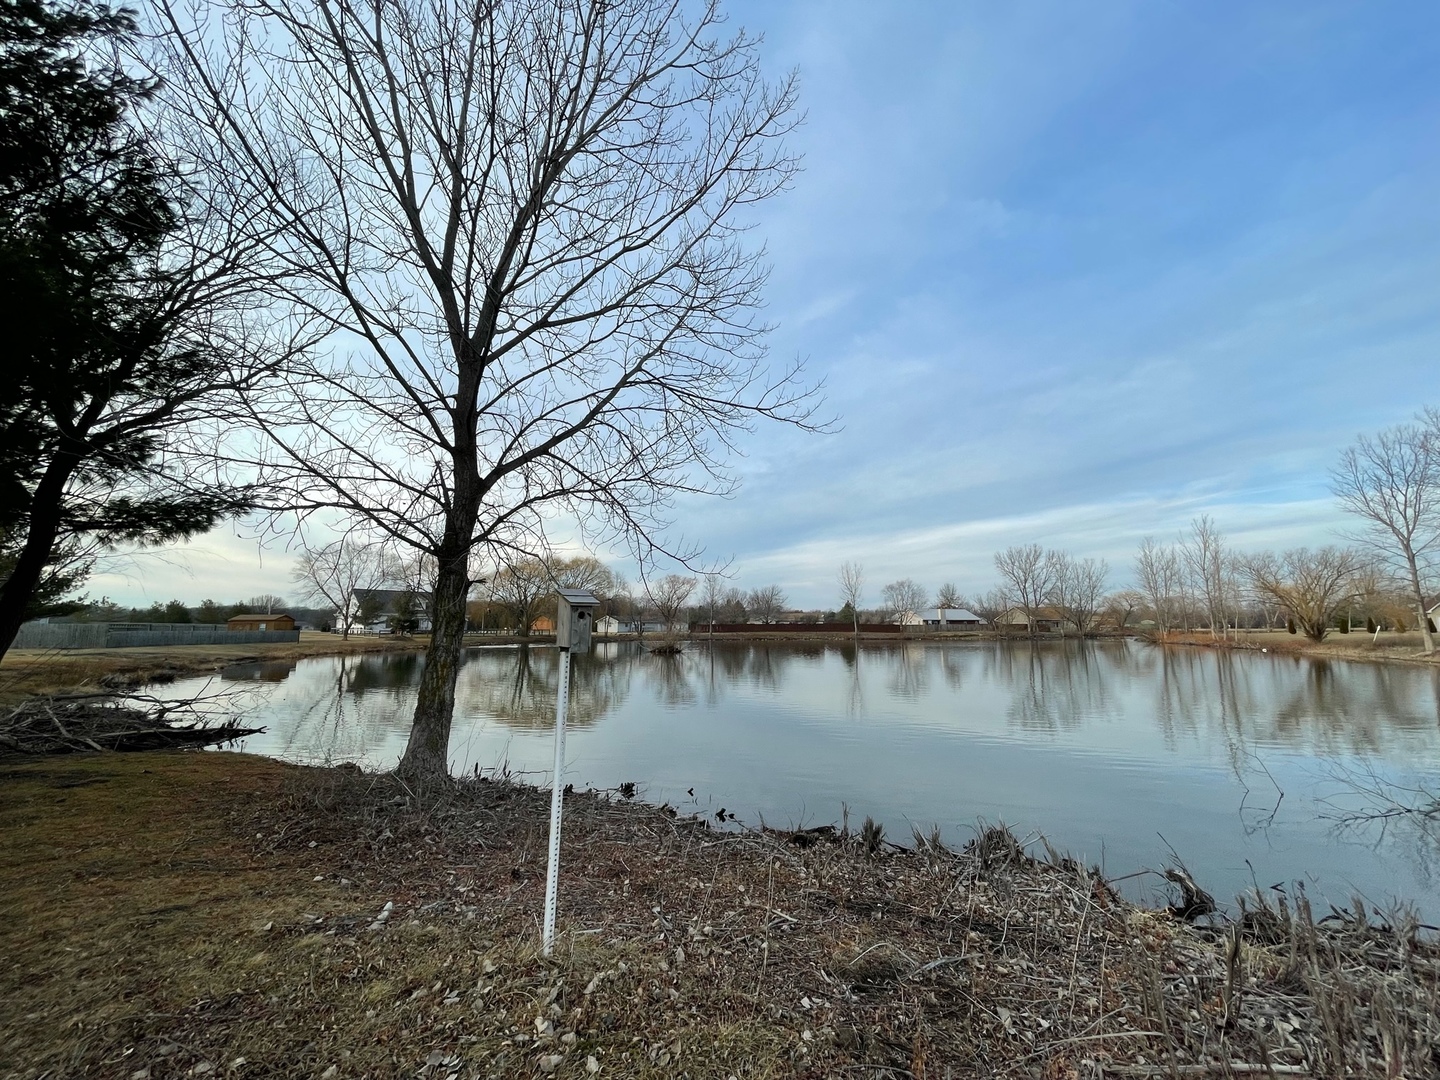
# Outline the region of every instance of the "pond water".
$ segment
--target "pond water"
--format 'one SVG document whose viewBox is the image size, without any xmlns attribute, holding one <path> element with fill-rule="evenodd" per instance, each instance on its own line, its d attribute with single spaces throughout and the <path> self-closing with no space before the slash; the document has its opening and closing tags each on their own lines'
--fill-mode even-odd
<svg viewBox="0 0 1440 1080">
<path fill-rule="evenodd" d="M 750 824 L 813 825 L 874 817 L 896 841 L 937 823 L 950 841 L 963 842 L 982 818 L 1033 833 L 1116 876 L 1162 867 L 1172 848 L 1222 903 L 1247 887 L 1304 884 L 1313 901 L 1347 903 L 1356 893 L 1382 908 L 1397 898 L 1415 902 L 1430 923 L 1440 919 L 1440 839 L 1414 816 L 1354 824 L 1347 815 L 1440 789 L 1440 671 L 1408 666 L 1314 661 L 1256 653 L 1073 642 L 846 645 L 693 644 L 679 657 L 656 657 L 631 644 L 604 644 L 576 661 L 567 746 L 567 782 L 607 789 L 632 780 L 648 800 L 710 815 L 722 808 Z M 412 652 L 245 666 L 167 688 L 176 698 L 225 690 L 230 706 L 268 729 L 238 748 L 295 761 L 392 766 L 403 751 L 422 658 Z M 470 649 L 459 677 L 451 760 L 456 771 L 505 771 L 548 786 L 559 654 L 551 647 Z M 1127 882 L 1130 893 L 1159 899 L 1164 886 L 1144 874 Z"/>
</svg>

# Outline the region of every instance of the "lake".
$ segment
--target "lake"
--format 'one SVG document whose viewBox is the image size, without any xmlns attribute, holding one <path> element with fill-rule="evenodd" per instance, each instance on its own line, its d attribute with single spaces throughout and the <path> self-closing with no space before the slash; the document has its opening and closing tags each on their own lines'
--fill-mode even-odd
<svg viewBox="0 0 1440 1080">
<path fill-rule="evenodd" d="M 1163 866 L 1172 848 L 1222 904 L 1249 886 L 1304 884 L 1319 910 L 1359 894 L 1382 908 L 1398 897 L 1416 902 L 1429 922 L 1440 921 L 1440 839 L 1412 817 L 1354 824 L 1346 816 L 1412 789 L 1440 790 L 1440 671 L 1411 666 L 1334 662 L 1202 649 L 1164 649 L 1132 641 L 1043 643 L 723 644 L 691 643 L 680 657 L 651 656 L 634 644 L 604 644 L 576 661 L 567 743 L 567 781 L 581 788 L 637 783 L 643 797 L 688 812 L 737 814 L 745 823 L 789 827 L 840 822 L 846 805 L 852 829 L 872 815 L 897 842 L 936 823 L 951 842 L 962 843 L 981 820 L 1006 823 L 1119 876 Z M 228 707 L 268 729 L 238 748 L 293 761 L 392 767 L 404 748 L 422 656 L 396 653 L 250 665 L 165 688 L 167 697 L 223 692 Z M 452 753 L 453 770 L 507 773 L 548 786 L 559 654 L 551 647 L 469 649 L 459 679 Z M 1159 879 L 1144 875 L 1126 880 L 1125 890 L 1148 900 L 1164 896 Z"/>
</svg>

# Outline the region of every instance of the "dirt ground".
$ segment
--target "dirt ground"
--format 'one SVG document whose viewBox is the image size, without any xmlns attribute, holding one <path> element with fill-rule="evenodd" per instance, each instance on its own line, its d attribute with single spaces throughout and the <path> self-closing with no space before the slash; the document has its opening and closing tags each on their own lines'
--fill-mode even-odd
<svg viewBox="0 0 1440 1080">
<path fill-rule="evenodd" d="M 391 778 L 342 769 L 306 769 L 239 754 L 169 752 L 0 761 L 0 1078 L 346 1077 L 929 1078 L 955 1077 L 1440 1076 L 1440 947 L 1411 921 L 1379 926 L 1366 912 L 1313 916 L 1300 893 L 1208 929 L 1126 904 L 1096 873 L 1048 851 L 1032 859 L 1003 830 L 984 830 L 960 853 L 914 836 L 901 851 L 872 823 L 854 833 L 730 833 L 609 791 L 567 797 L 559 946 L 553 959 L 538 954 L 549 795 L 517 784 L 477 778 L 419 797 Z"/>
</svg>

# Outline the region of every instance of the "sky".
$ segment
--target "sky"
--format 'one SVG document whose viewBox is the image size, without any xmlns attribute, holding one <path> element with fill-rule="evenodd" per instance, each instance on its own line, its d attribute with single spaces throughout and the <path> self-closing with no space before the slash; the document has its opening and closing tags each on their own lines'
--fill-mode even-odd
<svg viewBox="0 0 1440 1080">
<path fill-rule="evenodd" d="M 1241 549 L 1333 543 L 1346 526 L 1328 490 L 1327 471 L 1354 436 L 1406 420 L 1440 394 L 1440 5 L 1425 3 L 1034 2 L 730 0 L 730 20 L 764 36 L 763 57 L 771 72 L 798 71 L 806 120 L 792 141 L 805 165 L 792 190 L 760 210 L 753 235 L 769 249 L 773 362 L 802 358 L 839 424 L 829 435 L 762 427 L 744 445 L 735 497 L 685 500 L 676 507 L 677 531 L 729 566 L 738 587 L 779 584 L 797 607 L 836 607 L 840 563 L 862 563 L 872 596 L 897 577 L 979 593 L 995 584 L 994 551 L 1029 542 L 1109 560 L 1112 586 L 1128 584 L 1134 549 L 1146 534 L 1168 539 L 1204 513 Z M 286 543 L 241 523 L 95 576 L 88 589 L 127 603 L 293 592 Z"/>
</svg>

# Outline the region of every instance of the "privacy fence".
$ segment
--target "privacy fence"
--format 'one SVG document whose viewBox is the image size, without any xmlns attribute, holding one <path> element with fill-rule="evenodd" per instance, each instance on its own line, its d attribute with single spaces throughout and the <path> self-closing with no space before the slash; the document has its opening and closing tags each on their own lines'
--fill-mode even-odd
<svg viewBox="0 0 1440 1080">
<path fill-rule="evenodd" d="M 743 634 L 776 633 L 854 633 L 856 629 L 853 623 L 846 622 L 810 623 L 715 623 L 712 631 L 717 634 L 736 633 Z M 860 623 L 859 632 L 865 634 L 896 634 L 908 629 L 924 629 L 919 627 L 905 627 L 895 624 Z M 710 623 L 699 622 L 690 624 L 692 634 L 705 634 L 711 631 Z"/>
<path fill-rule="evenodd" d="M 32 622 L 22 625 L 13 647 L 50 649 L 109 648 L 141 646 L 244 644 L 299 642 L 299 630 L 269 631 L 232 631 L 224 624 L 71 623 L 50 623 Z"/>
</svg>

